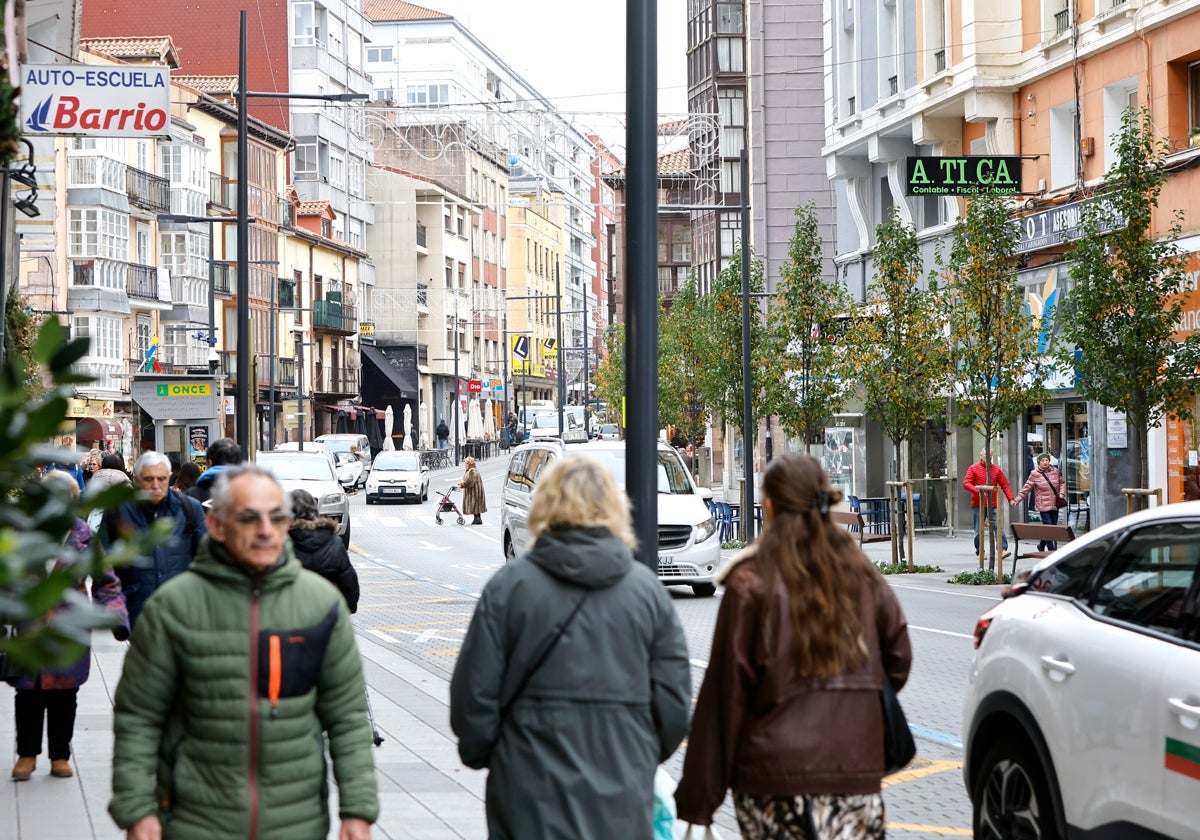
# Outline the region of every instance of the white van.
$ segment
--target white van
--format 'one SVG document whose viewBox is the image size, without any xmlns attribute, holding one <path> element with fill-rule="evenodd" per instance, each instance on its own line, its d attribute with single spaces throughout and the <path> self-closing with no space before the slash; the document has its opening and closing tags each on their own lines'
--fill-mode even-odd
<svg viewBox="0 0 1200 840">
<path fill-rule="evenodd" d="M 661 441 L 657 447 L 658 576 L 665 585 L 689 585 L 698 597 L 715 595 L 715 578 L 721 563 L 721 549 L 717 526 L 705 502 L 712 497 L 711 491 L 697 486 L 675 450 Z M 625 481 L 626 451 L 624 441 L 595 441 L 580 443 L 565 443 L 557 439 L 533 440 L 512 450 L 501 494 L 501 541 L 506 561 L 528 549 L 532 542 L 528 527 L 528 512 L 539 477 L 546 468 L 560 458 L 583 454 L 595 457 L 608 467 L 623 488 Z"/>
</svg>

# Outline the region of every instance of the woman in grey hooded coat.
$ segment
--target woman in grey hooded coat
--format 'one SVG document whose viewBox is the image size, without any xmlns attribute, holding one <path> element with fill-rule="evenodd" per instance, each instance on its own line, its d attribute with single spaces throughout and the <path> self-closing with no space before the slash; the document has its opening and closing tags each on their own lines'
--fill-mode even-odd
<svg viewBox="0 0 1200 840">
<path fill-rule="evenodd" d="M 655 767 L 673 753 L 687 730 L 691 691 L 688 652 L 673 602 L 655 575 L 632 557 L 628 500 L 601 462 L 583 455 L 562 459 L 540 479 L 530 510 L 529 527 L 536 540 L 530 551 L 503 567 L 485 586 L 463 644 L 451 683 L 451 721 L 465 765 L 490 771 L 486 787 L 487 822 L 491 840 L 551 838 L 651 838 Z"/>
</svg>

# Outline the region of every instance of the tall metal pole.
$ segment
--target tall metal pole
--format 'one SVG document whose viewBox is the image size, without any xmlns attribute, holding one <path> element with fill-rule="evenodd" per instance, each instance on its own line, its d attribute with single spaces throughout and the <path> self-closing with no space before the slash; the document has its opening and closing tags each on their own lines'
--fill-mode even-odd
<svg viewBox="0 0 1200 840">
<path fill-rule="evenodd" d="M 304 434 L 304 380 L 303 373 L 304 359 L 303 348 L 304 344 L 302 334 L 296 343 L 297 357 L 297 380 L 298 386 L 297 397 L 298 449 L 303 452 Z"/>
<path fill-rule="evenodd" d="M 276 289 L 278 278 L 273 278 L 271 285 L 269 311 L 270 316 L 269 325 L 269 346 L 270 350 L 269 377 L 268 430 L 267 439 L 268 449 L 275 449 L 275 408 L 276 392 L 275 388 L 276 374 Z"/>
<path fill-rule="evenodd" d="M 747 149 L 743 149 L 740 156 L 741 192 L 741 271 L 743 414 L 743 467 L 744 481 L 742 490 L 741 523 L 744 542 L 749 543 L 754 539 L 754 451 L 754 432 L 755 426 L 752 410 L 753 386 L 751 364 L 750 251 L 749 165 Z"/>
<path fill-rule="evenodd" d="M 588 320 L 590 316 L 587 300 L 587 295 L 585 289 L 584 298 L 583 341 L 583 394 L 585 435 L 590 439 L 590 399 L 588 363 L 589 359 L 588 332 Z"/>
<path fill-rule="evenodd" d="M 564 416 L 565 396 L 565 365 L 562 323 L 563 316 L 561 282 L 561 271 L 556 267 L 555 275 L 556 281 L 556 355 L 558 403 L 558 433 L 560 440 L 565 430 Z"/>
<path fill-rule="evenodd" d="M 656 452 L 658 387 L 657 374 L 657 302 L 656 298 L 657 218 L 657 0 L 627 0 L 627 166 L 625 277 L 626 294 L 627 428 L 626 488 L 631 500 L 634 534 L 638 544 L 639 560 L 656 572 L 658 563 Z"/>
<path fill-rule="evenodd" d="M 251 344 L 249 306 L 249 212 L 247 135 L 248 131 L 247 94 L 247 12 L 243 9 L 239 15 L 239 61 L 237 139 L 237 186 L 236 197 L 237 227 L 236 330 L 237 375 L 236 412 L 236 434 L 244 459 L 250 460 L 250 420 L 253 409 L 250 392 L 250 366 Z"/>
<path fill-rule="evenodd" d="M 207 344 L 210 351 L 214 348 L 216 343 L 215 328 L 215 256 L 214 239 L 217 228 L 216 223 L 211 222 L 208 224 L 209 230 L 208 257 L 208 330 Z M 215 374 L 215 369 L 211 373 Z"/>
<path fill-rule="evenodd" d="M 8 281 L 14 248 L 15 235 L 10 236 L 9 230 L 11 215 L 9 207 L 12 202 L 10 177 L 8 167 L 4 166 L 0 168 L 0 362 L 6 358 L 6 331 L 7 301 L 12 289 Z"/>
<path fill-rule="evenodd" d="M 460 350 L 459 329 L 459 291 L 454 289 L 454 384 L 452 413 L 455 447 L 455 465 L 460 464 L 461 452 L 461 425 L 459 379 L 459 354 Z"/>
</svg>

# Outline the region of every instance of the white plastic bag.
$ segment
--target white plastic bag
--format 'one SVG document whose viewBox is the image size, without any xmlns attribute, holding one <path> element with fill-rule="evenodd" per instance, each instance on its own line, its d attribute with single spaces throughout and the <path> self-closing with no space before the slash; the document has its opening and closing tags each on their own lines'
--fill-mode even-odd
<svg viewBox="0 0 1200 840">
<path fill-rule="evenodd" d="M 676 813 L 674 799 L 676 783 L 660 765 L 656 771 L 654 782 L 654 813 L 653 817 L 654 835 L 654 840 L 676 840 L 675 824 L 676 820 Z"/>
<path fill-rule="evenodd" d="M 721 840 L 721 837 L 713 825 L 705 826 L 696 826 L 688 825 L 682 837 L 682 840 Z"/>
</svg>

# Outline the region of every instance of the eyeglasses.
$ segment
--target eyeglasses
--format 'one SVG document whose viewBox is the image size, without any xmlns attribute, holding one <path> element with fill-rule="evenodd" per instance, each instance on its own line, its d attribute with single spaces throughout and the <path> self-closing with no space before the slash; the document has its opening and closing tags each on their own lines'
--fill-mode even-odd
<svg viewBox="0 0 1200 840">
<path fill-rule="evenodd" d="M 261 512 L 253 510 L 242 510 L 230 517 L 236 524 L 248 527 L 257 525 L 264 516 L 272 526 L 278 527 L 290 523 L 292 518 L 286 511 L 280 510 L 268 512 Z"/>
</svg>

